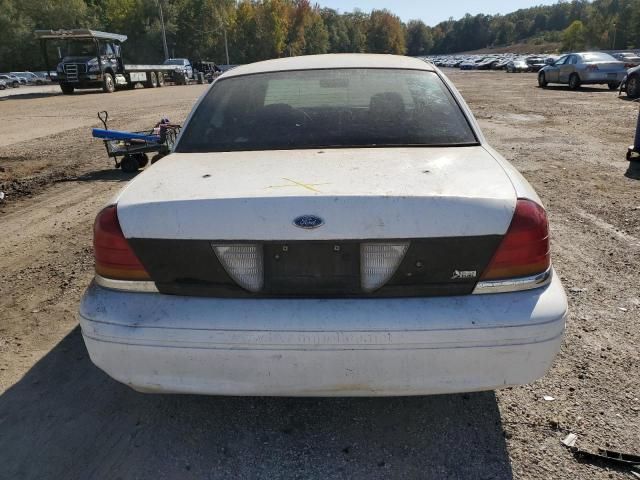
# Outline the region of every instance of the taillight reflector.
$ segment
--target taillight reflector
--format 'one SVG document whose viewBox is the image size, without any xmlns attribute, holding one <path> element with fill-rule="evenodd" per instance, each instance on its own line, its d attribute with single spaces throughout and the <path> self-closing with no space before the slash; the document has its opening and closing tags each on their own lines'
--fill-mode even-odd
<svg viewBox="0 0 640 480">
<path fill-rule="evenodd" d="M 216 255 L 229 275 L 238 285 L 247 290 L 254 293 L 258 292 L 263 288 L 264 280 L 264 271 L 263 250 L 262 245 L 256 244 L 244 244 L 218 245 L 214 244 L 212 247 Z"/>
<path fill-rule="evenodd" d="M 548 222 L 545 210 L 535 202 L 524 199 L 519 199 L 510 225 L 491 261 L 481 276 L 481 280 L 490 280 L 514 278 L 534 275 L 546 271 L 550 266 L 550 251 Z"/>
<path fill-rule="evenodd" d="M 95 270 L 98 275 L 106 278 L 120 280 L 150 280 L 149 276 L 131 248 L 122 231 L 118 219 L 116 206 L 112 205 L 105 208 L 97 215 L 94 225 L 94 235 L 93 239 L 95 262 Z"/>
<path fill-rule="evenodd" d="M 393 276 L 401 262 L 409 246 L 408 242 L 395 244 L 379 243 L 365 243 L 361 244 L 361 283 L 362 289 L 366 292 L 372 292 L 381 287 Z"/>
</svg>

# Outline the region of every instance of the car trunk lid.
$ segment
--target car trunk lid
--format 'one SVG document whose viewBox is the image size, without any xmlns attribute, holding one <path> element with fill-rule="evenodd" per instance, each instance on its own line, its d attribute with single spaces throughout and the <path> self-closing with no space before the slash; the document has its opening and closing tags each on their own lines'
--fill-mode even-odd
<svg viewBox="0 0 640 480">
<path fill-rule="evenodd" d="M 118 212 L 123 232 L 127 238 L 245 240 L 296 240 L 414 238 L 503 234 L 508 227 L 516 201 L 514 188 L 498 162 L 482 147 L 450 148 L 335 149 L 195 154 L 173 154 L 139 175 L 118 199 Z M 324 220 L 322 228 L 310 229 L 298 228 L 292 221 L 302 215 L 316 215 Z"/>
<path fill-rule="evenodd" d="M 278 297 L 430 296 L 470 293 L 510 224 L 516 202 L 514 187 L 500 165 L 483 147 L 456 148 L 339 149 L 171 155 L 137 177 L 118 199 L 118 216 L 123 232 L 162 293 L 233 297 L 261 296 Z M 226 245 L 249 246 L 259 255 L 260 287 L 253 291 L 243 287 L 218 250 Z M 394 263 L 380 286 L 371 288 L 364 279 L 368 271 L 374 271 L 385 258 L 395 252 Z M 304 215 L 317 217 L 321 224 L 315 228 L 300 228 L 295 220 Z M 375 252 L 371 260 L 364 252 Z"/>
</svg>

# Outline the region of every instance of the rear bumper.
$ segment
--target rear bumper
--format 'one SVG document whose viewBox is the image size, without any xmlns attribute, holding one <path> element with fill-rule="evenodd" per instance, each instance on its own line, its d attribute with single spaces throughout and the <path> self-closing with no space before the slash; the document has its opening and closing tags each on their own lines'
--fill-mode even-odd
<svg viewBox="0 0 640 480">
<path fill-rule="evenodd" d="M 610 73 L 604 72 L 597 72 L 583 73 L 580 75 L 581 79 L 581 83 L 586 84 L 592 84 L 615 83 L 622 82 L 626 75 L 626 71 L 622 71 L 620 72 Z"/>
<path fill-rule="evenodd" d="M 514 293 L 438 298 L 331 300 L 247 300 L 182 297 L 148 293 L 125 293 L 90 285 L 82 301 L 79 316 L 85 342 L 92 361 L 115 379 L 142 391 L 236 395 L 330 396 L 375 396 L 435 394 L 485 390 L 532 382 L 547 371 L 561 344 L 567 308 L 566 296 L 556 276 L 546 288 Z"/>
</svg>

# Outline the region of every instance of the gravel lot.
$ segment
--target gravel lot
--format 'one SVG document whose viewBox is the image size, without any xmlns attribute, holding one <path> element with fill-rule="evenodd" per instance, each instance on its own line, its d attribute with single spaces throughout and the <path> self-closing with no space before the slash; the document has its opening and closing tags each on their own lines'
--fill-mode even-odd
<svg viewBox="0 0 640 480">
<path fill-rule="evenodd" d="M 461 478 L 488 479 L 631 478 L 629 474 L 577 462 L 559 442 L 567 432 L 577 433 L 581 448 L 603 447 L 640 454 L 640 341 L 640 182 L 625 177 L 625 150 L 632 140 L 638 106 L 601 87 L 573 92 L 559 86 L 543 90 L 535 87 L 535 75 L 447 71 L 471 106 L 491 144 L 506 157 L 532 182 L 550 212 L 554 263 L 568 290 L 571 311 L 564 345 L 549 375 L 534 384 L 495 392 L 447 396 L 382 399 L 322 399 L 238 398 L 140 395 L 111 380 L 89 362 L 74 315 L 82 292 L 92 276 L 91 229 L 95 213 L 130 177 L 112 169 L 101 143 L 90 138 L 90 127 L 99 125 L 95 112 L 108 109 L 114 128 L 141 129 L 165 116 L 182 122 L 204 86 L 125 91 L 111 95 L 92 93 L 64 96 L 51 91 L 0 98 L 3 132 L 0 138 L 0 190 L 8 194 L 0 206 L 0 479 L 82 478 L 103 479 L 156 478 Z"/>
<path fill-rule="evenodd" d="M 3 90 L 0 90 L 0 98 L 21 95 L 29 95 L 52 94 L 61 94 L 59 86 L 56 84 L 50 84 L 46 85 L 33 85 L 21 86 L 17 88 L 7 88 Z"/>
</svg>

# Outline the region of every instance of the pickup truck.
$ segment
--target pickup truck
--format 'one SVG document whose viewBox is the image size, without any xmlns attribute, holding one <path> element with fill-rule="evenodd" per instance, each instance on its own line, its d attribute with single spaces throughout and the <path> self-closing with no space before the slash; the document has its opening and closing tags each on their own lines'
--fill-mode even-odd
<svg viewBox="0 0 640 480">
<path fill-rule="evenodd" d="M 76 89 L 99 88 L 110 94 L 119 88 L 134 88 L 137 83 L 142 83 L 145 87 L 154 88 L 163 86 L 166 78 L 180 84 L 188 83 L 184 70 L 176 65 L 152 64 L 125 64 L 122 55 L 122 45 L 128 36 L 86 29 L 74 29 L 72 30 L 38 30 L 34 33 L 41 43 L 41 47 L 48 72 L 51 72 L 50 55 L 52 50 L 56 51 L 58 59 L 55 71 L 63 94 L 73 94 Z"/>
</svg>

